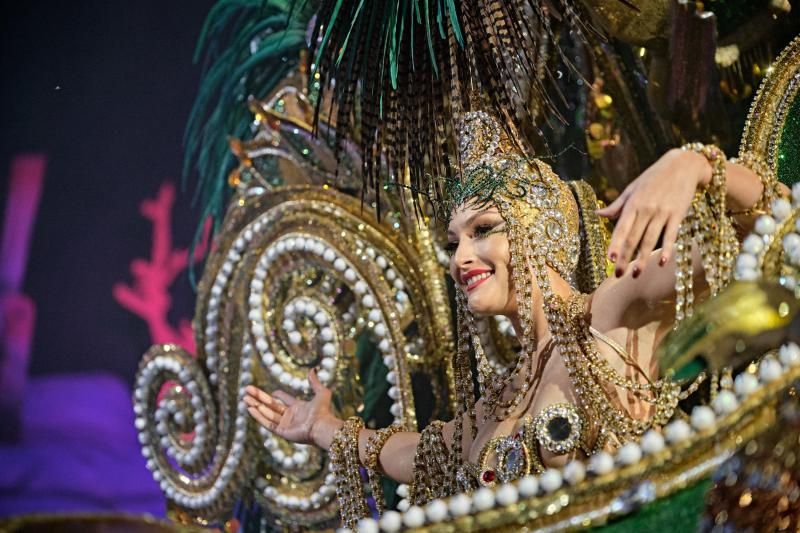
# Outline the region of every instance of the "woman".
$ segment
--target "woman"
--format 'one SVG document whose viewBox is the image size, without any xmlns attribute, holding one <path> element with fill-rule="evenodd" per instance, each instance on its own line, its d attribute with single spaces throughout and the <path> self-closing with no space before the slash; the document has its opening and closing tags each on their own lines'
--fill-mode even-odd
<svg viewBox="0 0 800 533">
<path fill-rule="evenodd" d="M 767 206 L 778 190 L 768 175 L 758 176 L 747 165 L 728 162 L 714 148 L 698 146 L 670 151 L 627 187 L 620 198 L 598 214 L 618 220 L 607 253 L 617 270 L 590 295 L 582 295 L 573 288 L 580 242 L 577 207 L 570 190 L 542 161 L 524 159 L 493 118 L 482 112 L 466 113 L 460 132 L 462 177 L 447 190 L 451 219 L 447 230 L 451 275 L 458 288 L 459 339 L 454 364 L 458 410 L 452 422 L 434 422 L 421 433 L 402 432 L 395 427 L 377 431 L 364 429 L 359 420 L 341 421 L 331 411 L 331 392 L 321 385 L 313 371 L 308 375 L 315 397 L 304 402 L 278 390 L 272 395 L 250 386 L 245 401 L 252 416 L 264 426 L 289 441 L 314 444 L 331 451 L 343 517 L 349 526 L 367 511 L 354 495 L 359 493 L 358 464 L 412 486 L 411 499 L 417 503 L 564 464 L 569 458 L 616 446 L 666 422 L 674 410 L 681 393 L 676 384 L 658 378 L 653 353 L 664 335 L 682 314 L 690 312 L 694 293 L 714 292 L 729 279 L 736 241 L 727 212 L 740 224 L 752 223 L 752 208 Z M 522 347 L 514 368 L 498 375 L 484 358 L 472 317 L 504 314 L 512 321 Z M 478 359 L 480 398 L 474 398 L 469 356 L 470 342 Z M 712 236 L 703 226 L 718 228 Z"/>
</svg>

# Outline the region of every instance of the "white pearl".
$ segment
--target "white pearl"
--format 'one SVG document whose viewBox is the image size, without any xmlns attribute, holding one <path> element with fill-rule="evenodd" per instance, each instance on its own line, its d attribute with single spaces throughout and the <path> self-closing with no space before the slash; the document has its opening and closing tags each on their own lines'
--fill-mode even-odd
<svg viewBox="0 0 800 533">
<path fill-rule="evenodd" d="M 746 397 L 755 391 L 758 387 L 758 380 L 755 375 L 748 372 L 744 372 L 736 376 L 734 383 L 734 390 L 739 397 Z"/>
<path fill-rule="evenodd" d="M 598 475 L 603 475 L 611 472 L 614 468 L 614 460 L 610 453 L 604 451 L 600 451 L 591 457 L 589 463 L 589 467 L 591 471 Z"/>
<path fill-rule="evenodd" d="M 791 205 L 786 199 L 782 198 L 778 198 L 773 201 L 771 205 L 772 211 L 772 215 L 776 220 L 781 221 L 787 218 L 791 213 Z"/>
<path fill-rule="evenodd" d="M 292 380 L 293 377 L 287 372 L 285 372 L 280 375 L 278 379 L 281 384 L 289 386 L 291 384 Z"/>
<path fill-rule="evenodd" d="M 325 245 L 320 241 L 316 241 L 313 245 L 313 252 L 317 255 L 321 256 L 324 253 L 325 249 Z"/>
<path fill-rule="evenodd" d="M 288 469 L 292 469 L 295 465 L 294 460 L 290 457 L 286 457 L 282 460 L 282 464 L 283 468 Z"/>
<path fill-rule="evenodd" d="M 544 471 L 540 477 L 540 484 L 543 490 L 547 492 L 553 492 L 561 488 L 563 481 L 562 476 L 560 471 L 556 469 L 551 468 Z"/>
<path fill-rule="evenodd" d="M 521 496 L 526 498 L 534 496 L 538 493 L 539 487 L 539 483 L 537 477 L 532 475 L 528 475 L 519 480 L 518 489 Z"/>
<path fill-rule="evenodd" d="M 579 460 L 570 461 L 564 468 L 563 473 L 564 479 L 571 485 L 576 485 L 585 479 L 586 473 L 585 465 Z"/>
<path fill-rule="evenodd" d="M 389 340 L 384 338 L 380 341 L 378 346 L 380 351 L 385 353 L 390 351 L 391 347 L 391 344 Z M 389 366 L 388 362 L 387 364 L 387 368 Z M 385 359 L 384 357 L 384 361 L 385 363 Z"/>
<path fill-rule="evenodd" d="M 379 533 L 379 528 L 378 523 L 374 518 L 369 517 L 359 519 L 357 526 L 357 531 L 360 533 Z"/>
<path fill-rule="evenodd" d="M 362 294 L 366 292 L 368 287 L 366 283 L 364 281 L 360 280 L 355 283 L 354 289 L 357 294 Z"/>
<path fill-rule="evenodd" d="M 642 450 L 645 454 L 651 455 L 662 451 L 665 446 L 664 438 L 661 433 L 653 429 L 649 429 L 642 437 L 640 443 Z"/>
<path fill-rule="evenodd" d="M 397 506 L 398 510 L 404 513 L 410 508 L 411 504 L 408 499 L 401 499 Z"/>
<path fill-rule="evenodd" d="M 791 255 L 797 251 L 800 247 L 800 236 L 796 233 L 792 232 L 783 237 L 783 246 L 786 252 Z"/>
<path fill-rule="evenodd" d="M 387 330 L 386 326 L 382 323 L 377 323 L 374 327 L 374 332 L 378 337 L 382 337 L 386 336 L 387 332 Z"/>
<path fill-rule="evenodd" d="M 340 258 L 338 258 L 334 261 L 333 265 L 336 270 L 342 272 L 347 268 L 347 266 L 344 260 Z"/>
<path fill-rule="evenodd" d="M 634 442 L 630 442 L 623 445 L 617 452 L 617 459 L 620 464 L 625 465 L 632 465 L 638 462 L 642 456 L 642 451 L 639 445 Z"/>
<path fill-rule="evenodd" d="M 325 357 L 332 357 L 336 355 L 336 349 L 333 343 L 325 343 L 322 348 L 322 352 Z"/>
<path fill-rule="evenodd" d="M 408 485 L 406 484 L 399 484 L 397 489 L 396 491 L 397 495 L 401 497 L 402 498 L 407 498 L 409 493 L 408 492 Z"/>
<path fill-rule="evenodd" d="M 455 517 L 467 515 L 470 511 L 472 500 L 467 494 L 461 493 L 451 498 L 448 505 L 450 513 Z"/>
<path fill-rule="evenodd" d="M 400 530 L 402 526 L 402 518 L 401 514 L 396 511 L 391 510 L 387 510 L 383 515 L 380 520 L 380 527 L 388 533 L 394 533 Z"/>
<path fill-rule="evenodd" d="M 296 330 L 296 326 L 294 321 L 290 319 L 287 319 L 283 321 L 282 326 L 285 331 L 289 332 L 294 331 Z"/>
<path fill-rule="evenodd" d="M 736 266 L 737 270 L 749 269 L 753 269 L 757 268 L 757 260 L 755 256 L 750 254 L 740 254 L 737 259 Z"/>
<path fill-rule="evenodd" d="M 333 370 L 336 365 L 336 360 L 330 357 L 326 357 L 322 359 L 320 364 L 322 368 L 323 368 L 327 370 Z"/>
<path fill-rule="evenodd" d="M 405 286 L 402 280 L 403 279 L 397 278 L 393 283 L 395 289 L 400 290 L 404 290 Z"/>
<path fill-rule="evenodd" d="M 290 385 L 293 389 L 297 390 L 301 390 L 303 387 L 306 381 L 304 379 L 297 377 L 293 377 L 291 380 Z"/>
<path fill-rule="evenodd" d="M 759 376 L 762 381 L 767 382 L 771 382 L 777 380 L 780 376 L 782 372 L 782 368 L 779 362 L 770 357 L 767 357 L 762 360 L 759 366 Z"/>
<path fill-rule="evenodd" d="M 397 373 L 394 371 L 389 371 L 387 374 L 386 378 L 387 382 L 393 385 L 397 383 Z"/>
<path fill-rule="evenodd" d="M 336 254 L 331 248 L 327 248 L 323 253 L 323 259 L 328 262 L 333 262 L 336 258 Z"/>
<path fill-rule="evenodd" d="M 396 400 L 400 397 L 400 392 L 398 388 L 394 386 L 391 386 L 388 391 L 388 395 L 391 399 Z"/>
<path fill-rule="evenodd" d="M 396 403 L 394 403 L 390 408 L 390 413 L 396 418 L 401 416 L 402 412 L 402 408 L 400 404 Z"/>
<path fill-rule="evenodd" d="M 721 390 L 717 395 L 712 403 L 713 408 L 716 413 L 720 415 L 725 415 L 731 413 L 737 408 L 738 404 L 737 398 L 733 392 L 728 390 Z"/>
<path fill-rule="evenodd" d="M 437 499 L 432 501 L 426 506 L 425 511 L 429 521 L 434 523 L 443 521 L 447 516 L 448 512 L 447 505 L 442 499 Z"/>
<path fill-rule="evenodd" d="M 755 232 L 761 235 L 770 235 L 774 233 L 776 229 L 776 225 L 775 221 L 771 216 L 767 215 L 762 215 L 756 220 L 755 225 Z"/>
<path fill-rule="evenodd" d="M 333 339 L 334 335 L 333 330 L 329 327 L 323 327 L 320 331 L 320 338 L 324 341 L 330 341 Z"/>
<path fill-rule="evenodd" d="M 320 311 L 315 314 L 313 319 L 314 321 L 317 326 L 322 326 L 326 325 L 329 321 L 328 315 L 321 311 Z"/>
<path fill-rule="evenodd" d="M 382 269 L 386 269 L 388 265 L 387 260 L 382 256 L 378 256 L 375 260 L 377 265 Z"/>
<path fill-rule="evenodd" d="M 396 295 L 397 302 L 404 303 L 408 302 L 408 295 L 403 291 L 398 291 Z"/>
<path fill-rule="evenodd" d="M 410 507 L 404 514 L 403 519 L 404 524 L 408 527 L 412 528 L 417 527 L 421 527 L 425 522 L 425 515 L 424 510 L 420 507 L 415 505 Z"/>
<path fill-rule="evenodd" d="M 716 419 L 714 412 L 709 406 L 700 405 L 693 408 L 690 418 L 690 421 L 692 426 L 699 431 L 704 431 L 712 429 L 715 425 Z"/>
<path fill-rule="evenodd" d="M 376 253 L 374 249 L 370 247 L 365 250 L 366 253 L 369 257 L 374 259 L 376 255 Z"/>
<path fill-rule="evenodd" d="M 379 322 L 381 318 L 381 313 L 379 309 L 373 309 L 369 311 L 368 316 L 368 320 L 374 322 Z"/>
<path fill-rule="evenodd" d="M 302 335 L 297 331 L 292 331 L 288 333 L 288 338 L 290 343 L 295 345 L 299 345 L 302 341 Z"/>
<path fill-rule="evenodd" d="M 691 429 L 687 422 L 681 419 L 670 422 L 664 429 L 664 434 L 668 442 L 675 443 L 686 440 L 691 435 Z"/>
<path fill-rule="evenodd" d="M 497 490 L 495 495 L 498 504 L 504 506 L 511 505 L 517 502 L 519 498 L 519 493 L 517 487 L 511 483 L 507 483 L 500 486 Z"/>
<path fill-rule="evenodd" d="M 294 238 L 289 238 L 284 241 L 286 249 L 288 250 L 292 250 L 296 247 L 296 242 Z"/>
<path fill-rule="evenodd" d="M 782 364 L 788 367 L 797 365 L 800 361 L 800 346 L 792 342 L 790 342 L 780 347 L 779 358 Z"/>
<path fill-rule="evenodd" d="M 317 372 L 318 377 L 321 382 L 325 383 L 329 382 L 331 378 L 331 374 L 328 370 L 322 369 Z"/>
<path fill-rule="evenodd" d="M 495 504 L 495 496 L 494 491 L 487 487 L 482 487 L 475 492 L 472 497 L 473 499 L 473 504 L 476 510 L 481 511 L 491 509 Z"/>
<path fill-rule="evenodd" d="M 756 269 L 748 268 L 741 268 L 741 269 L 737 267 L 736 272 L 736 279 L 743 281 L 754 281 L 760 278 L 758 271 Z"/>
<path fill-rule="evenodd" d="M 368 294 L 362 298 L 362 303 L 365 307 L 370 308 L 374 307 L 375 305 L 375 301 L 372 295 Z"/>
<path fill-rule="evenodd" d="M 346 269 L 344 273 L 344 277 L 347 281 L 351 282 L 355 281 L 357 277 L 356 273 L 353 269 L 349 268 L 347 269 Z"/>
<path fill-rule="evenodd" d="M 271 352 L 267 352 L 263 355 L 262 359 L 265 365 L 271 365 L 275 362 L 275 358 L 274 356 Z"/>
<path fill-rule="evenodd" d="M 384 365 L 388 368 L 394 368 L 395 366 L 395 357 L 392 355 L 385 355 L 383 358 Z M 385 350 L 381 349 L 381 350 L 385 352 Z"/>
<path fill-rule="evenodd" d="M 305 314 L 306 306 L 307 308 L 307 304 L 306 302 L 302 300 L 298 300 L 294 305 L 297 312 L 297 313 L 301 314 Z"/>
</svg>

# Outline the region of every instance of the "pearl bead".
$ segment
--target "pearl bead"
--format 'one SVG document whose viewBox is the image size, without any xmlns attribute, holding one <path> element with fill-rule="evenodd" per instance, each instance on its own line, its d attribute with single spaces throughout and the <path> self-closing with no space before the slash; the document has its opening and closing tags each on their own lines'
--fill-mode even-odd
<svg viewBox="0 0 800 533">
<path fill-rule="evenodd" d="M 544 471 L 540 477 L 540 484 L 543 490 L 547 492 L 553 492 L 561 488 L 563 481 L 561 472 L 559 470 L 550 468 Z"/>
<path fill-rule="evenodd" d="M 408 499 L 401 499 L 397 506 L 398 510 L 399 510 L 404 513 L 410 508 L 411 504 Z"/>
<path fill-rule="evenodd" d="M 388 533 L 394 533 L 400 530 L 402 526 L 402 518 L 401 514 L 395 511 L 391 510 L 387 510 L 383 515 L 380 520 L 380 527 Z"/>
<path fill-rule="evenodd" d="M 387 382 L 393 385 L 397 383 L 397 373 L 394 371 L 389 371 L 387 374 L 386 378 Z"/>
<path fill-rule="evenodd" d="M 374 332 L 378 337 L 382 337 L 386 336 L 387 332 L 387 330 L 386 326 L 382 323 L 377 323 L 374 328 Z"/>
<path fill-rule="evenodd" d="M 357 294 L 362 294 L 366 292 L 368 287 L 366 283 L 360 280 L 355 283 L 354 289 Z"/>
<path fill-rule="evenodd" d="M 779 358 L 782 364 L 788 367 L 797 365 L 800 361 L 800 346 L 792 342 L 782 345 L 779 351 Z"/>
<path fill-rule="evenodd" d="M 782 198 L 778 198 L 773 201 L 771 205 L 772 211 L 772 215 L 776 220 L 781 221 L 787 218 L 791 213 L 791 205 L 786 199 Z"/>
<path fill-rule="evenodd" d="M 403 521 L 406 526 L 410 528 L 421 527 L 425 522 L 425 515 L 424 510 L 420 507 L 415 505 L 410 507 L 404 514 Z"/>
<path fill-rule="evenodd" d="M 325 357 L 332 357 L 336 355 L 336 350 L 335 346 L 331 343 L 325 343 L 322 348 L 322 352 Z"/>
<path fill-rule="evenodd" d="M 598 475 L 603 475 L 611 472 L 614 468 L 614 459 L 608 452 L 600 451 L 591 457 L 589 463 L 589 467 L 591 471 Z"/>
<path fill-rule="evenodd" d="M 460 493 L 450 499 L 449 506 L 450 513 L 455 517 L 463 516 L 469 513 L 470 511 L 472 501 L 468 494 Z"/>
<path fill-rule="evenodd" d="M 653 429 L 649 429 L 642 437 L 640 443 L 642 450 L 645 453 L 649 455 L 655 454 L 662 451 L 665 446 L 664 438 L 661 433 Z"/>
<path fill-rule="evenodd" d="M 638 462 L 642 456 L 642 451 L 639 445 L 633 442 L 629 442 L 622 446 L 617 453 L 617 459 L 620 464 L 625 465 L 632 465 Z"/>
<path fill-rule="evenodd" d="M 370 308 L 374 307 L 375 305 L 375 301 L 373 296 L 369 294 L 366 294 L 362 299 L 362 303 L 365 307 Z"/>
<path fill-rule="evenodd" d="M 512 505 L 518 501 L 519 497 L 519 493 L 517 487 L 511 483 L 507 483 L 500 486 L 497 490 L 495 495 L 498 504 L 504 506 Z"/>
<path fill-rule="evenodd" d="M 344 277 L 347 281 L 352 282 L 354 282 L 357 278 L 356 272 L 353 269 L 350 268 L 346 269 L 344 273 Z"/>
<path fill-rule="evenodd" d="M 571 485 L 576 485 L 585 479 L 586 473 L 585 465 L 579 460 L 570 461 L 564 468 L 563 473 L 564 479 Z"/>
<path fill-rule="evenodd" d="M 671 443 L 677 443 L 685 440 L 691 435 L 691 429 L 685 420 L 674 420 L 665 427 L 664 432 L 667 441 Z"/>
<path fill-rule="evenodd" d="M 707 406 L 701 405 L 695 407 L 692 411 L 690 418 L 691 425 L 699 431 L 706 431 L 712 429 L 714 426 L 716 421 L 716 417 L 713 410 Z"/>
<path fill-rule="evenodd" d="M 334 336 L 334 333 L 331 327 L 325 327 L 320 330 L 320 337 L 322 340 L 327 342 L 333 340 Z"/>
<path fill-rule="evenodd" d="M 384 269 L 388 266 L 387 260 L 382 256 L 377 256 L 379 257 L 376 257 L 375 261 L 379 268 Z"/>
<path fill-rule="evenodd" d="M 447 504 L 440 499 L 437 499 L 432 501 L 426 506 L 425 511 L 429 521 L 432 522 L 441 522 L 446 518 L 448 513 Z"/>
<path fill-rule="evenodd" d="M 780 376 L 782 372 L 782 368 L 779 362 L 770 357 L 767 357 L 762 360 L 759 367 L 759 376 L 762 381 L 767 382 L 771 382 L 777 380 Z"/>
<path fill-rule="evenodd" d="M 402 408 L 400 404 L 396 403 L 394 403 L 390 408 L 390 413 L 396 418 L 400 417 L 402 413 Z"/>
<path fill-rule="evenodd" d="M 322 359 L 320 364 L 324 369 L 328 370 L 332 370 L 336 367 L 336 363 L 335 359 L 328 357 L 326 357 Z"/>
<path fill-rule="evenodd" d="M 744 372 L 736 376 L 734 383 L 734 390 L 739 397 L 746 397 L 755 391 L 758 387 L 758 380 L 755 375 L 748 372 Z"/>
<path fill-rule="evenodd" d="M 770 235 L 774 233 L 776 229 L 776 225 L 775 221 L 771 216 L 767 215 L 762 215 L 756 220 L 755 225 L 755 232 L 761 235 Z"/>
<path fill-rule="evenodd" d="M 341 272 L 346 271 L 344 270 L 348 267 L 347 266 L 344 260 L 340 258 L 337 258 L 333 263 L 334 269 Z"/>
<path fill-rule="evenodd" d="M 368 316 L 368 320 L 374 322 L 379 322 L 381 318 L 381 313 L 379 309 L 373 309 L 369 311 Z"/>
<path fill-rule="evenodd" d="M 390 351 L 391 347 L 391 342 L 387 339 L 382 339 L 379 343 L 378 347 L 380 351 L 385 353 Z M 387 366 L 389 366 L 388 364 L 387 362 Z"/>
<path fill-rule="evenodd" d="M 358 521 L 357 530 L 360 533 L 378 533 L 379 531 L 378 523 L 375 519 L 367 517 L 369 518 L 362 518 Z"/>
<path fill-rule="evenodd" d="M 322 369 L 317 372 L 318 377 L 321 382 L 325 383 L 329 382 L 331 378 L 331 374 L 328 370 Z"/>
<path fill-rule="evenodd" d="M 715 412 L 720 415 L 725 415 L 731 413 L 737 408 L 738 404 L 737 398 L 733 392 L 728 390 L 723 390 L 718 393 L 713 402 L 712 405 Z"/>
<path fill-rule="evenodd" d="M 292 331 L 288 333 L 288 338 L 290 343 L 294 345 L 299 345 L 302 341 L 302 335 L 297 331 Z"/>
<path fill-rule="evenodd" d="M 473 494 L 473 504 L 476 510 L 481 511 L 491 509 L 495 504 L 495 494 L 490 488 L 482 487 Z"/>
<path fill-rule="evenodd" d="M 535 476 L 531 475 L 527 475 L 521 479 L 518 484 L 518 489 L 521 496 L 526 498 L 534 496 L 538 493 L 539 488 L 539 484 L 538 480 Z"/>
<path fill-rule="evenodd" d="M 737 270 L 748 269 L 753 269 L 757 268 L 757 260 L 755 256 L 750 254 L 740 254 L 737 259 L 736 264 Z"/>
<path fill-rule="evenodd" d="M 336 259 L 336 255 L 334 251 L 332 249 L 328 248 L 323 252 L 323 259 L 327 262 L 332 262 Z"/>
</svg>

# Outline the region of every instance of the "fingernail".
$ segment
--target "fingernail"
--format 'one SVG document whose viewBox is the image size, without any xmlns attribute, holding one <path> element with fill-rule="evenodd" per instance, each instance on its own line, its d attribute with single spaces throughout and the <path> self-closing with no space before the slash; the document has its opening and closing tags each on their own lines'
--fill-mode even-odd
<svg viewBox="0 0 800 533">
<path fill-rule="evenodd" d="M 641 272 L 639 268 L 640 267 L 634 267 L 632 271 L 632 277 L 637 279 Z"/>
<path fill-rule="evenodd" d="M 659 261 L 659 265 L 662 266 L 663 266 L 666 264 L 667 260 L 667 258 L 663 256 L 662 256 Z"/>
<path fill-rule="evenodd" d="M 624 270 L 621 268 L 617 268 L 615 271 L 615 275 L 617 278 L 622 277 L 623 273 L 624 275 Z"/>
</svg>

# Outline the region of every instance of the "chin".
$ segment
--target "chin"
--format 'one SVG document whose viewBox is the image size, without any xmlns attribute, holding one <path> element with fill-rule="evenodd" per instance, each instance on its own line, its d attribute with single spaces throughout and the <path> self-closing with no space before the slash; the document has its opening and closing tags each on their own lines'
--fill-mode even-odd
<svg viewBox="0 0 800 533">
<path fill-rule="evenodd" d="M 467 308 L 474 316 L 479 317 L 488 317 L 497 315 L 502 313 L 495 306 L 487 305 L 479 301 L 473 302 L 468 299 L 467 304 Z"/>
</svg>

